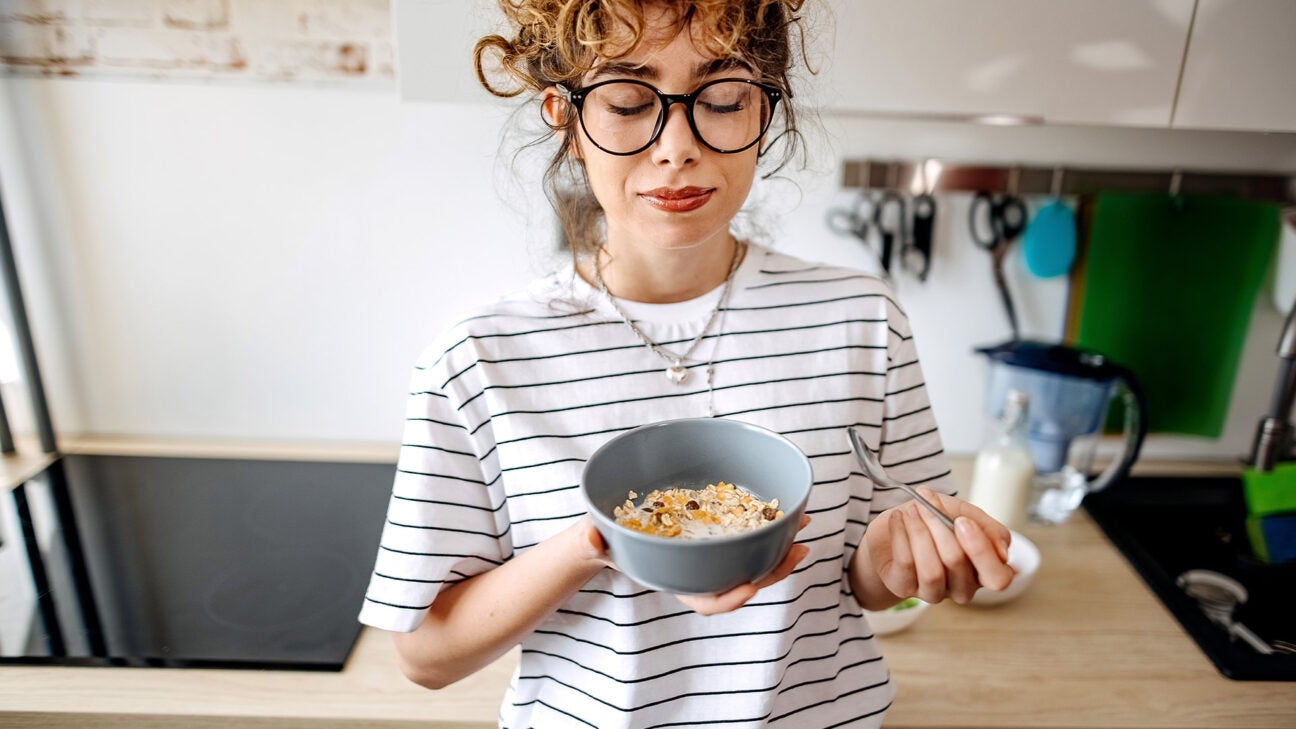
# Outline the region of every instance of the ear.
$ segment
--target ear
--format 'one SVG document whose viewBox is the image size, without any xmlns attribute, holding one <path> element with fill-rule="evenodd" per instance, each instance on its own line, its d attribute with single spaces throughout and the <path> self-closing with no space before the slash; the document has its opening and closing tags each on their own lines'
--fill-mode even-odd
<svg viewBox="0 0 1296 729">
<path fill-rule="evenodd" d="M 554 86 L 550 86 L 543 89 L 541 101 L 541 111 L 544 122 L 552 128 L 558 129 L 566 125 L 569 104 Z"/>
<path fill-rule="evenodd" d="M 560 142 L 566 140 L 567 130 L 571 128 L 571 122 L 576 111 L 572 106 L 561 94 L 556 87 L 551 86 L 544 89 L 541 100 L 541 110 L 542 118 L 546 125 L 553 129 Z M 580 148 L 580 136 L 576 135 L 571 146 L 571 152 L 575 158 L 582 159 L 582 154 Z"/>
</svg>

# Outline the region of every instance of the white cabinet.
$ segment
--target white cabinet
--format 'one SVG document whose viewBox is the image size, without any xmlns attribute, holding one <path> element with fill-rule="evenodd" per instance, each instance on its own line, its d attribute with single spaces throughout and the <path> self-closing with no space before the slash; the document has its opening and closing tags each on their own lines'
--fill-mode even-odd
<svg viewBox="0 0 1296 729">
<path fill-rule="evenodd" d="M 494 98 L 478 84 L 473 66 L 472 50 L 478 38 L 488 34 L 501 32 L 504 24 L 496 3 L 488 0 L 391 0 L 397 57 L 397 73 L 402 100 L 436 102 L 485 102 Z"/>
<path fill-rule="evenodd" d="M 797 74 L 799 100 L 829 113 L 966 119 L 994 115 L 1022 116 L 1046 123 L 1278 131 L 1296 130 L 1296 0 L 810 0 L 803 8 L 810 61 L 818 74 Z M 478 37 L 502 29 L 496 0 L 393 0 L 401 96 L 408 101 L 485 102 L 493 98 L 478 85 L 472 69 L 471 49 Z"/>
<path fill-rule="evenodd" d="M 1296 0 L 1200 0 L 1185 61 L 1178 103 L 1173 120 L 1173 127 L 1296 132 Z"/>
<path fill-rule="evenodd" d="M 809 41 L 824 66 L 809 95 L 831 111 L 845 113 L 953 116 L 1016 115 L 1038 118 L 1049 123 L 1153 126 L 1168 127 L 1195 0 L 975 0 L 831 0 L 825 12 L 807 4 Z"/>
</svg>

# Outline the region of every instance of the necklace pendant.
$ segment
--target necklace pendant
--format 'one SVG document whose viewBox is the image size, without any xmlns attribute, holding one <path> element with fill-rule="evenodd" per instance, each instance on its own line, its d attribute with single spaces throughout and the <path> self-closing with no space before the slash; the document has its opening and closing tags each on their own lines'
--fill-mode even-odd
<svg viewBox="0 0 1296 729">
<path fill-rule="evenodd" d="M 665 370 L 666 377 L 678 385 L 683 384 L 689 374 L 686 368 L 678 360 L 676 363 Z"/>
</svg>

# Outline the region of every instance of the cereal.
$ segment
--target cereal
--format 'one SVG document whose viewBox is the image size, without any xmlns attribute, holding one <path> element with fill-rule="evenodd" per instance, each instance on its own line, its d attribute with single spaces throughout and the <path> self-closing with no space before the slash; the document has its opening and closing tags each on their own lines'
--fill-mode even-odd
<svg viewBox="0 0 1296 729">
<path fill-rule="evenodd" d="M 638 506 L 633 502 L 638 496 L 635 491 L 630 491 L 624 504 L 613 509 L 617 524 L 627 528 L 657 536 L 691 539 L 740 533 L 765 525 L 785 515 L 778 507 L 778 498 L 765 503 L 737 486 L 722 481 L 702 489 L 673 488 L 653 491 L 645 496 Z"/>
</svg>

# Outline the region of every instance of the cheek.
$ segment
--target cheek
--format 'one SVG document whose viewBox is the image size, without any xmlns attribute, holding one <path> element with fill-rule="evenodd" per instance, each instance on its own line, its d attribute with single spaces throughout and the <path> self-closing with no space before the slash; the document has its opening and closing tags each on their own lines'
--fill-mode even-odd
<svg viewBox="0 0 1296 729">
<path fill-rule="evenodd" d="M 593 193 L 605 209 L 619 205 L 623 199 L 631 196 L 633 168 L 619 158 L 611 158 L 607 155 L 599 154 L 585 159 L 584 167 L 586 178 Z"/>
<path fill-rule="evenodd" d="M 753 184 L 755 178 L 757 157 L 754 153 L 745 152 L 737 155 L 738 159 L 733 159 L 726 169 L 726 178 L 731 188 L 741 192 L 741 197 L 745 199 Z"/>
</svg>

